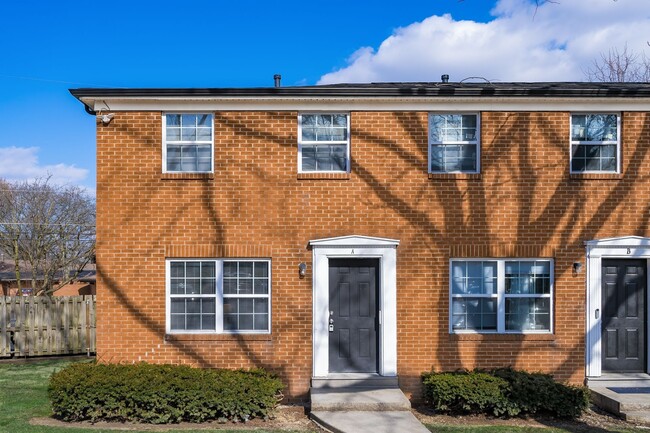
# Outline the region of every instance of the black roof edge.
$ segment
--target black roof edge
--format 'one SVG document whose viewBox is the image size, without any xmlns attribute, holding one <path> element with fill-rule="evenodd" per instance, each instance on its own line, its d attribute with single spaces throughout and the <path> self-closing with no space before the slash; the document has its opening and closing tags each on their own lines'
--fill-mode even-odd
<svg viewBox="0 0 650 433">
<path fill-rule="evenodd" d="M 453 96 L 460 97 L 623 97 L 650 97 L 650 83 L 606 83 L 572 82 L 498 83 L 482 83 L 388 83 L 344 84 L 286 87 L 222 88 L 83 88 L 69 89 L 70 93 L 78 99 L 86 97 L 96 98 L 123 97 L 287 97 L 447 97 Z"/>
</svg>

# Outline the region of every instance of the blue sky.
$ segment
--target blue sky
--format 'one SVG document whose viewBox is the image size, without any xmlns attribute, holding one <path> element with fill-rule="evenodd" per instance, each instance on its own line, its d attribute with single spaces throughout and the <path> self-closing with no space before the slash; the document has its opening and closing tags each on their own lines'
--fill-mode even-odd
<svg viewBox="0 0 650 433">
<path fill-rule="evenodd" d="M 110 1 L 102 2 L 74 1 L 63 2 L 41 1 L 5 2 L 0 10 L 4 18 L 0 31 L 0 42 L 3 54 L 0 60 L 0 178 L 21 179 L 52 173 L 54 181 L 74 183 L 93 190 L 95 185 L 95 121 L 66 90 L 75 87 L 247 87 L 272 85 L 273 74 L 282 73 L 284 86 L 335 82 L 384 81 L 437 81 L 442 73 L 452 74 L 452 81 L 478 75 L 494 80 L 509 81 L 578 80 L 584 77 L 581 69 L 600 52 L 625 44 L 641 52 L 650 36 L 648 0 L 568 0 L 555 4 L 544 4 L 536 13 L 530 0 L 448 0 L 348 2 L 262 1 Z"/>
</svg>

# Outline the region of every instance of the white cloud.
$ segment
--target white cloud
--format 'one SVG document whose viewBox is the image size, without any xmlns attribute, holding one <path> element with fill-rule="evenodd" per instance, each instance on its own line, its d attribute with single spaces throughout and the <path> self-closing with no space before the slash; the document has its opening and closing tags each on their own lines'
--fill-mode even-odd
<svg viewBox="0 0 650 433">
<path fill-rule="evenodd" d="M 450 74 L 450 81 L 458 81 L 471 76 L 480 76 L 492 81 L 585 81 L 584 72 L 601 53 L 613 48 L 622 49 L 624 45 L 637 52 L 650 51 L 646 43 L 650 38 L 650 17 L 647 0 L 561 0 L 556 3 L 545 3 L 537 9 L 530 0 L 499 0 L 492 11 L 494 18 L 486 23 L 454 20 L 450 15 L 433 16 L 394 31 L 377 49 L 362 46 L 348 58 L 348 66 L 321 77 L 319 84 L 383 81 L 439 81 L 442 73 Z M 466 7 L 472 7 L 468 1 Z"/>
<path fill-rule="evenodd" d="M 61 163 L 52 165 L 40 165 L 38 158 L 39 147 L 0 147 L 0 178 L 12 181 L 20 181 L 51 176 L 50 181 L 57 184 L 77 184 L 86 179 L 89 170 Z"/>
</svg>

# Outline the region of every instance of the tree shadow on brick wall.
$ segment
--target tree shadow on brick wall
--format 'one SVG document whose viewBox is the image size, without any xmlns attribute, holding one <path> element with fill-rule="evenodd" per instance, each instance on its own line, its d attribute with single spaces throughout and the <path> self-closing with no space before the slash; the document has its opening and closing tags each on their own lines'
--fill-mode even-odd
<svg viewBox="0 0 650 433">
<path fill-rule="evenodd" d="M 443 252 L 459 242 L 484 246 L 483 252 L 495 246 L 490 238 L 468 238 L 458 234 L 475 232 L 474 227 L 490 227 L 492 213 L 497 212 L 505 203 L 493 200 L 494 189 L 512 182 L 516 183 L 516 217 L 507 223 L 515 234 L 504 242 L 509 245 L 531 245 L 544 254 L 531 257 L 551 257 L 566 267 L 572 262 L 584 260 L 584 241 L 595 239 L 623 200 L 635 191 L 633 184 L 647 179 L 638 166 L 646 159 L 649 146 L 637 145 L 630 161 L 624 161 L 624 176 L 602 201 L 594 213 L 585 217 L 584 209 L 588 204 L 589 194 L 599 182 L 570 176 L 569 169 L 568 120 L 564 128 L 544 120 L 545 113 L 509 113 L 501 122 L 491 143 L 484 143 L 481 181 L 457 180 L 452 177 L 431 180 L 431 187 L 443 214 L 442 224 L 432 218 L 432 214 L 404 198 L 388 183 L 378 178 L 357 159 L 352 160 L 352 171 L 369 186 L 382 201 L 412 225 L 431 251 Z M 461 341 L 447 332 L 447 326 L 441 326 L 438 335 L 437 353 L 431 363 L 438 369 L 453 369 L 461 365 L 463 357 L 469 359 L 468 367 L 502 367 L 502 355 L 497 363 L 494 356 L 482 357 L 482 354 L 494 353 L 496 340 L 478 338 L 479 343 Z M 415 113 L 395 113 L 398 123 L 402 124 L 412 143 L 417 143 L 419 153 L 411 154 L 394 140 L 386 147 L 387 138 L 355 128 L 350 135 L 364 141 L 393 150 L 393 155 L 414 170 L 426 173 L 427 158 L 426 125 L 415 118 Z M 562 360 L 549 370 L 561 379 L 572 377 L 571 368 L 583 368 L 584 337 L 575 347 L 555 347 L 555 343 L 525 342 L 523 338 L 501 342 L 510 352 L 513 365 L 526 356 L 526 351 L 556 352 Z M 561 157 L 560 162 L 540 168 L 536 151 L 537 140 L 555 148 Z M 583 319 L 586 305 L 575 307 L 555 301 L 556 323 L 567 319 L 561 315 L 571 313 Z M 551 193 L 544 197 L 538 192 L 549 190 L 545 179 L 549 172 L 562 173 Z M 427 304 L 429 308 L 437 304 L 449 308 L 449 292 L 441 289 L 438 298 Z M 632 234 L 647 235 L 647 207 L 643 220 Z M 449 287 L 448 275 L 442 274 L 439 286 Z M 649 120 L 646 115 L 642 136 L 648 137 Z M 487 174 L 496 174 L 494 183 L 487 185 L 485 179 Z M 522 257 L 502 253 L 483 257 Z M 404 378 L 412 383 L 420 380 L 417 371 L 415 376 Z M 547 252 L 556 245 L 564 245 L 560 251 Z M 529 355 L 527 365 L 535 365 L 535 360 Z M 538 200 L 546 200 L 540 211 L 531 212 L 540 208 Z M 575 284 L 583 291 L 584 279 Z M 400 371 L 408 370 L 408 366 L 400 365 Z M 452 199 L 466 196 L 466 201 Z M 448 317 L 436 323 L 447 323 Z M 466 348 L 474 351 L 467 356 Z"/>
<path fill-rule="evenodd" d="M 250 341 L 242 334 L 232 334 L 227 341 L 186 341 L 167 335 L 165 320 L 161 321 L 157 306 L 161 304 L 164 313 L 164 264 L 166 246 L 177 244 L 174 238 L 186 228 L 188 210 L 200 206 L 209 217 L 201 222 L 201 231 L 212 233 L 205 241 L 205 245 L 218 246 L 226 244 L 225 228 L 215 201 L 215 188 L 209 179 L 175 180 L 164 180 L 160 189 L 146 188 L 137 191 L 108 186 L 115 179 L 119 179 L 119 167 L 115 167 L 115 173 L 106 173 L 104 181 L 100 185 L 100 194 L 120 194 L 121 201 L 138 204 L 124 207 L 129 210 L 122 214 L 115 212 L 106 212 L 105 218 L 120 218 L 111 221 L 110 228 L 145 226 L 140 234 L 146 236 L 146 250 L 138 252 L 138 257 L 145 258 L 159 268 L 163 283 L 160 287 L 162 291 L 152 314 L 151 300 L 133 297 L 139 292 L 132 287 L 122 287 L 109 268 L 113 266 L 106 267 L 102 255 L 98 256 L 97 271 L 104 288 L 112 295 L 103 302 L 116 302 L 132 321 L 138 324 L 133 330 L 145 330 L 154 335 L 156 344 L 149 348 L 150 352 L 163 351 L 165 345 L 171 346 L 180 354 L 178 358 L 200 367 L 214 367 L 215 352 L 211 358 L 206 355 L 209 350 L 199 351 L 198 347 L 205 345 L 217 351 L 221 348 L 232 351 L 232 344 L 239 348 L 243 365 L 264 368 L 277 374 L 286 381 L 288 375 L 285 365 L 279 365 L 258 355 L 259 347 L 270 342 L 262 341 Z M 120 122 L 117 115 L 112 125 L 123 135 L 152 149 L 153 155 L 160 158 L 160 141 L 135 128 L 130 128 L 128 122 Z M 162 224 L 155 211 L 161 203 L 168 203 L 173 195 L 170 205 L 174 212 Z M 102 358 L 100 353 L 100 362 L 120 362 L 124 359 L 133 360 L 133 353 L 126 356 L 107 356 Z M 198 193 L 195 187 L 188 191 L 179 187 L 179 182 L 185 185 L 188 181 L 193 187 L 199 184 Z M 151 185 L 159 185 L 161 174 L 156 172 Z M 125 328 L 124 338 L 133 338 L 132 330 Z M 140 284 L 145 288 L 155 283 L 144 280 Z M 116 317 L 103 316 L 107 324 Z M 111 343 L 113 347 L 120 345 L 119 340 Z M 148 360 L 160 362 L 155 356 Z M 153 339 L 145 337 L 148 345 Z M 141 351 L 146 354 L 147 348 L 143 347 Z M 110 310 L 105 307 L 104 315 Z M 136 268 L 145 264 L 137 263 Z"/>
</svg>

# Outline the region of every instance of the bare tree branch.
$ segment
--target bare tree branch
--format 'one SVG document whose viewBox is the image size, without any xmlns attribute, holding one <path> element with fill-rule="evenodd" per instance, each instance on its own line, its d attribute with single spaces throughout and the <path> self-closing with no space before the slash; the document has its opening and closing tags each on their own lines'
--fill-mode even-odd
<svg viewBox="0 0 650 433">
<path fill-rule="evenodd" d="M 58 186 L 49 184 L 49 178 L 30 181 L 12 183 L 0 181 L 0 249 L 10 255 L 15 263 L 16 278 L 21 289 L 21 268 L 29 269 L 32 275 L 31 280 L 35 295 L 49 294 L 76 278 L 94 255 L 95 241 L 95 202 L 76 186 Z"/>
<path fill-rule="evenodd" d="M 616 48 L 612 48 L 606 53 L 602 53 L 599 59 L 594 60 L 590 67 L 583 71 L 587 79 L 592 82 L 646 82 L 650 81 L 650 61 L 644 53 L 638 53 L 628 49 L 626 43 L 621 51 Z"/>
</svg>

